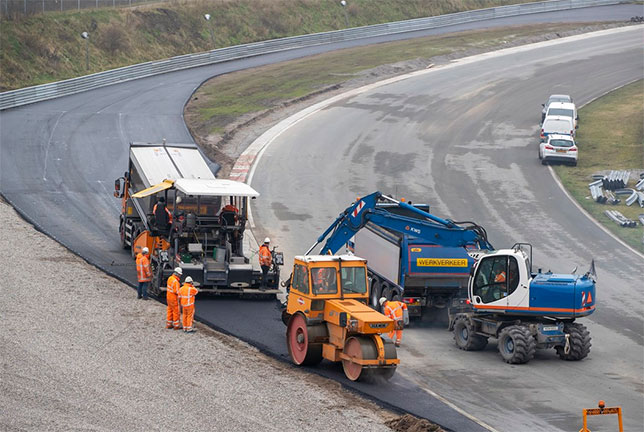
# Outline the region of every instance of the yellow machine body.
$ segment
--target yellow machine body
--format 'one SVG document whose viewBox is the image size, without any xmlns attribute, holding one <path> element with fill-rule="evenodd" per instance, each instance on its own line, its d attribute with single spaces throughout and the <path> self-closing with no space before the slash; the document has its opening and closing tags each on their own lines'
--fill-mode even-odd
<svg viewBox="0 0 644 432">
<path fill-rule="evenodd" d="M 294 269 L 290 282 L 290 290 L 284 319 L 287 324 L 287 342 L 292 360 L 297 364 L 313 364 L 325 359 L 334 362 L 342 361 L 345 373 L 349 379 L 354 380 L 377 376 L 387 379 L 392 376 L 399 362 L 394 345 L 380 336 L 394 330 L 395 324 L 393 320 L 367 306 L 369 297 L 366 260 L 354 256 L 308 255 L 295 257 Z"/>
</svg>

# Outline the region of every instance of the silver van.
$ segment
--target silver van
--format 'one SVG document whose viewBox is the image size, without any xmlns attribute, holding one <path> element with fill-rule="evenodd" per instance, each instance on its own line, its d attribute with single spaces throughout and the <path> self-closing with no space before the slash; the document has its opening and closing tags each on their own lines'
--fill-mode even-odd
<svg viewBox="0 0 644 432">
<path fill-rule="evenodd" d="M 574 103 L 570 103 L 554 102 L 549 105 L 546 112 L 546 116 L 544 119 L 550 116 L 558 115 L 572 118 L 575 128 L 578 128 L 578 122 L 577 124 L 579 118 L 577 112 L 576 107 Z"/>
<path fill-rule="evenodd" d="M 547 140 L 548 135 L 552 134 L 556 134 L 569 135 L 573 137 L 575 136 L 575 129 L 572 117 L 564 116 L 552 115 L 554 116 L 546 116 L 541 128 L 540 137 L 542 142 Z"/>
</svg>

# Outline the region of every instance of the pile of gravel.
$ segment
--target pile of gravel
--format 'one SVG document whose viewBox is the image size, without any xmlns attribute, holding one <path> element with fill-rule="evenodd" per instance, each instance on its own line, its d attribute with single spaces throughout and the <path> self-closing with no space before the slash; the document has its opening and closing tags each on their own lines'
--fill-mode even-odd
<svg viewBox="0 0 644 432">
<path fill-rule="evenodd" d="M 136 300 L 135 291 L 83 261 L 21 219 L 12 208 L 0 201 L 0 248 L 3 252 L 0 311 L 3 330 L 0 334 L 0 355 L 2 366 L 0 385 L 0 430 L 215 430 L 236 431 L 343 430 L 388 431 L 384 423 L 396 416 L 340 388 L 337 383 L 299 371 L 266 356 L 246 344 L 200 325 L 196 335 L 165 329 L 165 306 L 155 301 Z"/>
</svg>

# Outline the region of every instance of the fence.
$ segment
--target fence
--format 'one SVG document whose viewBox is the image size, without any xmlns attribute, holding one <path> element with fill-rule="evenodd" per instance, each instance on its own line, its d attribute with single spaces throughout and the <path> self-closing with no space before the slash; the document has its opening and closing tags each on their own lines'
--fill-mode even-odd
<svg viewBox="0 0 644 432">
<path fill-rule="evenodd" d="M 328 32 L 276 39 L 223 48 L 201 53 L 191 54 L 119 68 L 77 78 L 0 93 L 0 110 L 11 108 L 77 93 L 122 82 L 179 70 L 281 51 L 339 42 L 422 30 L 489 19 L 594 6 L 617 4 L 620 0 L 555 0 L 541 2 L 498 7 L 375 25 Z"/>
<path fill-rule="evenodd" d="M 29 15 L 40 13 L 58 11 L 62 12 L 64 11 L 99 8 L 108 7 L 130 6 L 133 4 L 149 3 L 154 0 L 0 0 L 0 16 Z"/>
</svg>

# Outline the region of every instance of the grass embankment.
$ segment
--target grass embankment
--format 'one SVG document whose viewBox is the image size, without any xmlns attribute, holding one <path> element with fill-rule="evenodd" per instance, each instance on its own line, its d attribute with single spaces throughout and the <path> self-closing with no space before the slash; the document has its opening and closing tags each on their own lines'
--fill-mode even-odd
<svg viewBox="0 0 644 432">
<path fill-rule="evenodd" d="M 205 137 L 210 137 L 207 142 L 215 142 L 228 126 L 244 115 L 249 116 L 279 106 L 287 101 L 300 98 L 330 86 L 343 83 L 374 67 L 414 59 L 429 59 L 435 56 L 466 52 L 486 50 L 510 45 L 514 43 L 528 42 L 546 35 L 566 34 L 584 26 L 583 23 L 524 26 L 519 28 L 506 28 L 463 32 L 349 49 L 233 73 L 212 78 L 198 90 L 186 109 L 186 120 L 193 135 L 205 141 Z"/>
<path fill-rule="evenodd" d="M 644 229 L 640 224 L 635 228 L 623 228 L 615 224 L 603 212 L 607 210 L 618 210 L 627 217 L 637 221 L 639 214 L 644 214 L 644 210 L 635 203 L 629 207 L 624 202 L 627 196 L 620 196 L 621 202 L 617 206 L 595 203 L 590 196 L 588 185 L 592 180 L 592 174 L 605 173 L 611 170 L 632 170 L 636 173 L 644 172 L 644 81 L 641 80 L 605 95 L 579 110 L 580 124 L 578 131 L 579 161 L 577 167 L 554 166 L 555 171 L 565 187 L 586 211 L 615 234 L 640 252 L 644 252 L 642 241 Z M 633 188 L 639 177 L 632 175 L 628 187 Z"/>
<path fill-rule="evenodd" d="M 195 1 L 176 1 L 160 4 L 119 9 L 100 9 L 77 12 L 51 12 L 28 17 L 3 18 L 0 33 L 0 91 L 65 79 L 127 65 L 222 47 L 288 36 L 341 29 L 346 26 L 343 8 L 338 1 L 322 0 L 199 0 Z M 415 0 L 349 0 L 346 11 L 350 27 L 430 16 L 509 4 L 523 3 L 528 0 L 447 0 L 437 1 Z M 86 69 L 85 42 L 79 35 L 85 31 L 89 32 L 89 69 Z M 209 22 L 203 18 L 206 13 L 212 16 Z"/>
</svg>

